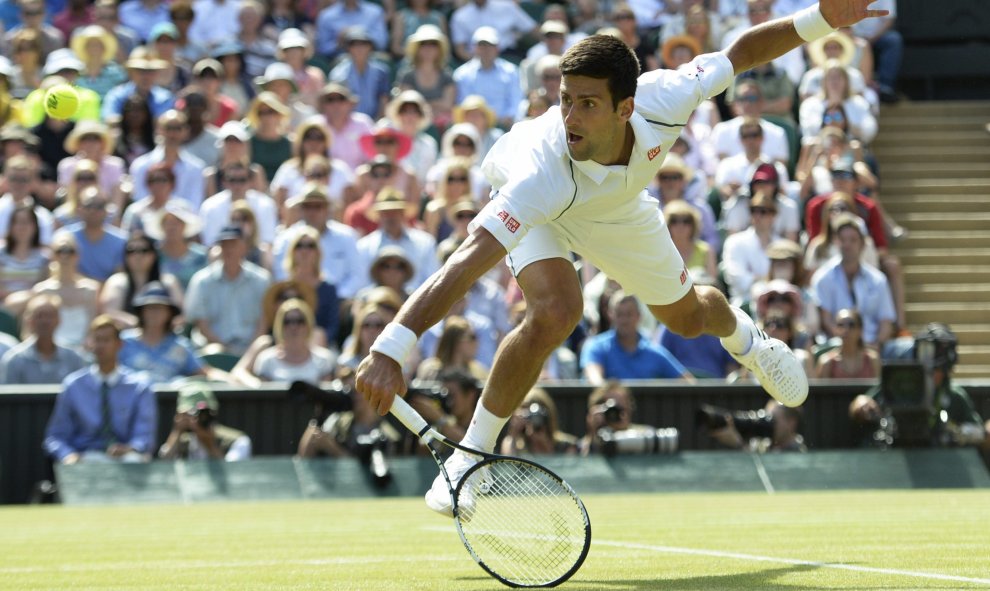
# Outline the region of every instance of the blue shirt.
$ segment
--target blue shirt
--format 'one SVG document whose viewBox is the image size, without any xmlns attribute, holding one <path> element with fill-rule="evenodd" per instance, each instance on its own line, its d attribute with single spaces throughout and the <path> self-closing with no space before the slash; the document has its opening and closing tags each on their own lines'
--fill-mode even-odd
<svg viewBox="0 0 990 591">
<path fill-rule="evenodd" d="M 127 0 L 119 5 L 118 16 L 120 23 L 135 31 L 143 41 L 147 41 L 152 29 L 159 23 L 170 22 L 169 8 L 167 2 L 161 2 L 149 11 L 141 0 Z"/>
<path fill-rule="evenodd" d="M 686 367 L 697 378 L 725 378 L 727 374 L 726 367 L 736 362 L 722 345 L 717 337 L 710 335 L 702 335 L 693 339 L 689 339 L 672 332 L 664 328 L 660 340 L 660 345 L 670 353 L 675 359 Z"/>
<path fill-rule="evenodd" d="M 479 59 L 475 58 L 455 69 L 453 77 L 457 85 L 457 102 L 461 103 L 468 95 L 481 95 L 500 120 L 507 118 L 514 119 L 519 103 L 523 100 L 518 68 L 513 64 L 501 58 L 496 58 L 491 69 L 484 69 Z"/>
<path fill-rule="evenodd" d="M 816 304 L 834 316 L 841 309 L 855 309 L 859 311 L 863 325 L 863 338 L 866 343 L 877 343 L 880 321 L 888 320 L 892 322 L 897 319 L 889 284 L 885 275 L 877 269 L 861 262 L 859 272 L 855 275 L 851 288 L 841 264 L 841 258 L 836 257 L 818 269 L 811 279 L 812 297 Z"/>
<path fill-rule="evenodd" d="M 140 330 L 132 329 L 122 333 L 123 346 L 118 356 L 120 364 L 136 372 L 140 372 L 152 383 L 166 383 L 180 377 L 192 376 L 200 372 L 203 366 L 196 354 L 190 341 L 184 337 L 172 334 L 166 335 L 162 341 L 153 347 L 141 340 Z"/>
<path fill-rule="evenodd" d="M 132 82 L 127 82 L 109 90 L 104 97 L 101 109 L 101 120 L 106 121 L 122 115 L 124 103 L 128 97 L 136 92 L 136 85 Z M 159 86 L 153 86 L 148 96 L 149 104 L 153 119 L 157 119 L 161 114 L 174 107 L 174 96 L 169 90 Z"/>
<path fill-rule="evenodd" d="M 327 343 L 331 345 L 336 342 L 339 322 L 339 314 L 340 306 L 336 288 L 325 280 L 316 287 L 317 303 L 315 313 L 315 319 L 317 327 L 322 328 L 326 334 Z"/>
<path fill-rule="evenodd" d="M 93 243 L 86 237 L 83 223 L 79 222 L 66 228 L 76 239 L 79 249 L 79 262 L 78 269 L 84 275 L 101 282 L 105 281 L 113 274 L 123 267 L 127 235 L 115 227 L 108 225 L 103 226 L 103 235 L 99 241 Z"/>
<path fill-rule="evenodd" d="M 337 82 L 346 86 L 354 93 L 358 100 L 354 108 L 358 112 L 364 113 L 373 119 L 378 119 L 382 95 L 388 97 L 391 89 L 389 70 L 380 63 L 371 59 L 364 71 L 360 72 L 348 57 L 332 69 L 329 76 L 331 82 Z"/>
<path fill-rule="evenodd" d="M 683 365 L 661 346 L 650 343 L 647 339 L 641 336 L 635 350 L 631 353 L 623 350 L 613 329 L 587 339 L 582 349 L 580 359 L 582 369 L 590 363 L 596 363 L 603 368 L 604 377 L 610 379 L 640 379 L 679 378 L 687 372 Z"/>
<path fill-rule="evenodd" d="M 158 419 L 156 398 L 150 382 L 124 368 L 119 368 L 115 374 L 109 377 L 110 390 L 108 394 L 112 440 L 108 441 L 101 433 L 103 416 L 102 379 L 95 365 L 72 373 L 62 383 L 62 390 L 56 398 L 55 407 L 47 425 L 43 447 L 57 462 L 71 453 L 79 453 L 87 451 L 104 451 L 112 443 L 125 443 L 140 453 L 151 453 L 154 448 Z"/>
<path fill-rule="evenodd" d="M 372 41 L 376 50 L 383 50 L 387 48 L 388 34 L 386 28 L 387 20 L 383 9 L 374 3 L 363 0 L 358 0 L 355 10 L 349 10 L 343 1 L 337 2 L 325 8 L 318 14 L 316 22 L 316 48 L 318 53 L 326 57 L 334 57 L 343 50 L 337 43 L 340 33 L 349 27 L 358 26 L 364 27 Z"/>
</svg>

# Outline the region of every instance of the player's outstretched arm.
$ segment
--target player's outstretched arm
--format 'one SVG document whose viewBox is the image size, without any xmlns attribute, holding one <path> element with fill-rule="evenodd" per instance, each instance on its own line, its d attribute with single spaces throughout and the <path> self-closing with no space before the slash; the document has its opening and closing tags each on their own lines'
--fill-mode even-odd
<svg viewBox="0 0 990 591">
<path fill-rule="evenodd" d="M 404 361 L 420 335 L 443 318 L 453 305 L 465 296 L 472 285 L 507 254 L 505 248 L 487 229 L 479 228 L 468 237 L 441 268 L 410 296 L 392 323 L 388 325 L 372 347 L 372 353 L 361 362 L 356 375 L 356 388 L 382 416 L 390 410 L 395 393 L 404 394 L 406 389 L 400 363 Z"/>
<path fill-rule="evenodd" d="M 732 63 L 736 74 L 743 72 L 770 61 L 806 42 L 812 41 L 837 28 L 850 26 L 866 18 L 880 17 L 889 14 L 887 10 L 873 10 L 868 7 L 876 0 L 821 0 L 820 3 L 791 16 L 778 19 L 751 28 L 737 39 L 730 47 L 725 50 L 725 54 Z"/>
</svg>

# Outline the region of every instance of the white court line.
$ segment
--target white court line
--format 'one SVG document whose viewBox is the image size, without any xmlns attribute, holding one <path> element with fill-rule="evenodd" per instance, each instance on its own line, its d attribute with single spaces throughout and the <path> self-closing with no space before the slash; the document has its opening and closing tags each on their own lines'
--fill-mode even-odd
<svg viewBox="0 0 990 591">
<path fill-rule="evenodd" d="M 894 569 L 870 567 L 795 559 L 773 557 L 713 550 L 676 547 L 651 545 L 605 540 L 593 540 L 592 544 L 597 545 L 675 554 L 692 555 L 734 559 L 747 561 L 766 562 L 842 570 L 867 573 L 885 574 L 909 577 L 990 585 L 990 579 L 970 577 Z"/>
<path fill-rule="evenodd" d="M 771 495 L 775 494 L 775 490 L 763 464 L 761 457 L 761 454 L 755 453 L 751 453 L 750 455 L 755 465 L 757 473 L 767 493 Z"/>
</svg>

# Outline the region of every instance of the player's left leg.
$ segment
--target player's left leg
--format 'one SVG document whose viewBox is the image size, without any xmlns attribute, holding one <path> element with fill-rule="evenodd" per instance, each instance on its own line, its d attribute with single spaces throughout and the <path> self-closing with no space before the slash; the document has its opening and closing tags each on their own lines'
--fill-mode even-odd
<svg viewBox="0 0 990 591">
<path fill-rule="evenodd" d="M 800 361 L 786 344 L 777 339 L 770 338 L 755 326 L 751 318 L 739 309 L 731 306 L 717 289 L 707 286 L 696 286 L 675 303 L 664 305 L 649 305 L 650 310 L 656 318 L 675 333 L 690 338 L 704 333 L 720 337 L 723 345 L 736 360 L 754 374 L 762 386 L 778 401 L 787 406 L 799 406 L 806 399 L 808 391 L 807 377 Z"/>
</svg>

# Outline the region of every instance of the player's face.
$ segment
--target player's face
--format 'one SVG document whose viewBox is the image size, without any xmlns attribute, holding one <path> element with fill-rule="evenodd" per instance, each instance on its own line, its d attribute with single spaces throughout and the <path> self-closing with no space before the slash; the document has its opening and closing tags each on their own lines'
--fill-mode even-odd
<svg viewBox="0 0 990 591">
<path fill-rule="evenodd" d="M 565 75 L 562 80 L 560 108 L 567 134 L 567 144 L 572 158 L 579 161 L 590 160 L 606 165 L 625 163 L 620 160 L 625 152 L 626 126 L 633 110 L 633 98 L 628 98 L 620 102 L 617 108 L 613 106 L 612 98 L 607 86 L 607 80 L 583 76 Z"/>
</svg>

